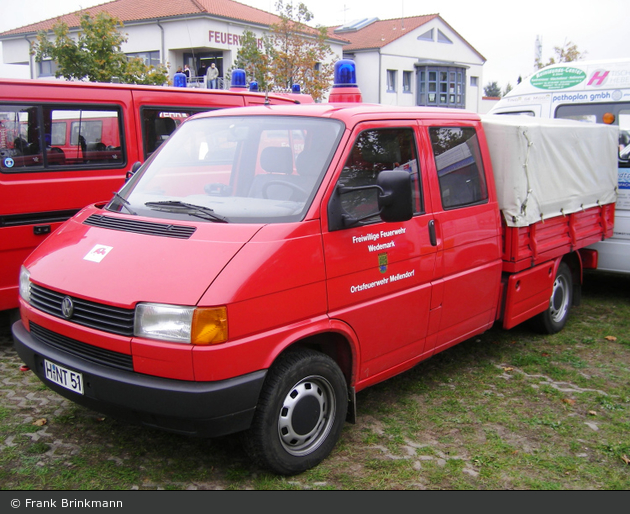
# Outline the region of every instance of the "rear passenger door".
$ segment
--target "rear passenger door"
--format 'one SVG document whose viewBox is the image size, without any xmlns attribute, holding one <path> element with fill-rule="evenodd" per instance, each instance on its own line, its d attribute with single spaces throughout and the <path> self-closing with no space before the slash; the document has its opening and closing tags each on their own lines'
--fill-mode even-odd
<svg viewBox="0 0 630 514">
<path fill-rule="evenodd" d="M 422 354 L 430 320 L 431 300 L 431 280 L 434 274 L 436 248 L 431 241 L 429 224 L 432 218 L 427 212 L 426 193 L 421 177 L 421 166 L 418 156 L 418 130 L 415 120 L 361 123 L 355 128 L 343 155 L 334 194 L 328 203 L 327 228 L 323 229 L 324 248 L 328 287 L 328 300 L 331 317 L 347 323 L 355 332 L 360 344 L 358 385 L 368 385 L 416 363 Z M 378 214 L 377 190 L 372 188 L 380 172 L 393 169 L 406 170 L 412 177 L 414 218 L 405 222 L 384 223 Z M 364 187 L 340 194 L 340 188 Z M 356 220 L 343 222 L 341 218 Z M 334 203 L 336 194 L 340 203 Z"/>
<path fill-rule="evenodd" d="M 425 124 L 424 136 L 428 144 L 424 146 L 431 149 L 431 155 L 427 162 L 427 177 L 430 182 L 438 247 L 436 273 L 434 284 L 434 302 L 441 305 L 441 313 L 438 332 L 431 340 L 436 353 L 490 327 L 494 322 L 498 301 L 502 264 L 500 250 L 501 227 L 496 200 L 493 181 L 488 182 L 485 175 L 492 170 L 485 168 L 481 150 L 486 145 L 483 133 L 478 134 L 478 125 L 473 122 L 456 124 L 437 121 Z"/>
</svg>

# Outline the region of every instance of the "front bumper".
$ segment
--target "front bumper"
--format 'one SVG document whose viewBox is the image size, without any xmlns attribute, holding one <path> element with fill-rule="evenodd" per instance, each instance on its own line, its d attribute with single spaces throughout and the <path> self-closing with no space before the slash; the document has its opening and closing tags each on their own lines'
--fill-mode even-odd
<svg viewBox="0 0 630 514">
<path fill-rule="evenodd" d="M 267 370 L 258 371 L 226 380 L 213 382 L 197 382 L 168 379 L 124 371 L 93 363 L 48 346 L 39 341 L 18 321 L 12 327 L 14 345 L 19 356 L 41 381 L 54 391 L 74 402 L 101 413 L 136 424 L 140 424 L 173 432 L 206 437 L 214 437 L 245 430 L 250 426 Z M 84 394 L 79 394 L 52 383 L 44 376 L 44 358 L 83 374 Z"/>
</svg>

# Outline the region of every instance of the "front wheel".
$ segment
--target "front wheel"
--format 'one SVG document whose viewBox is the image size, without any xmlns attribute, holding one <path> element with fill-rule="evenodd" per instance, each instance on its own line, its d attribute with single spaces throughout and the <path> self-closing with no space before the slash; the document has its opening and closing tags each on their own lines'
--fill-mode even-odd
<svg viewBox="0 0 630 514">
<path fill-rule="evenodd" d="M 325 354 L 309 350 L 299 350 L 284 355 L 270 370 L 261 394 L 252 426 L 246 436 L 245 442 L 247 451 L 263 466 L 281 475 L 293 475 L 314 467 L 330 454 L 340 435 L 346 415 L 348 403 L 345 377 L 335 362 Z"/>
<path fill-rule="evenodd" d="M 552 334 L 556 333 L 563 329 L 567 322 L 573 301 L 573 284 L 572 275 L 569 266 L 563 262 L 559 267 L 554 281 L 553 288 L 548 309 L 533 319 L 537 329 L 543 333 Z"/>
</svg>

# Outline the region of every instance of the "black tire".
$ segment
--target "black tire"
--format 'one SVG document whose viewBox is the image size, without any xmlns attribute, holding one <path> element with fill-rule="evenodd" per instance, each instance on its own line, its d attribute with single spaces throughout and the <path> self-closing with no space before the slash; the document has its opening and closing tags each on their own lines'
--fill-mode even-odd
<svg viewBox="0 0 630 514">
<path fill-rule="evenodd" d="M 260 465 L 282 475 L 292 475 L 300 473 L 317 465 L 330 454 L 340 435 L 346 416 L 348 405 L 347 391 L 345 378 L 335 361 L 326 355 L 312 350 L 296 350 L 288 353 L 279 359 L 270 369 L 263 388 L 251 428 L 245 435 L 246 450 Z"/>
<path fill-rule="evenodd" d="M 568 319 L 573 301 L 573 281 L 571 272 L 569 266 L 563 262 L 559 267 L 554 281 L 553 288 L 548 309 L 534 318 L 535 327 L 542 333 L 551 334 L 555 334 L 564 328 Z"/>
</svg>

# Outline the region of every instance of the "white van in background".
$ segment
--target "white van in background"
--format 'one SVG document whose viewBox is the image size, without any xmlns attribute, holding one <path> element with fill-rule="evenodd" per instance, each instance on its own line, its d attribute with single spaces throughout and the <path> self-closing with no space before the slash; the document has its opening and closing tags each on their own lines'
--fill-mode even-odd
<svg viewBox="0 0 630 514">
<path fill-rule="evenodd" d="M 599 252 L 598 269 L 617 272 L 630 273 L 630 60 L 602 60 L 598 61 L 578 61 L 547 66 L 527 78 L 497 103 L 488 114 L 516 114 L 547 118 L 563 118 L 595 123 L 605 123 L 619 126 L 619 147 L 618 194 L 613 238 L 591 246 Z"/>
</svg>

